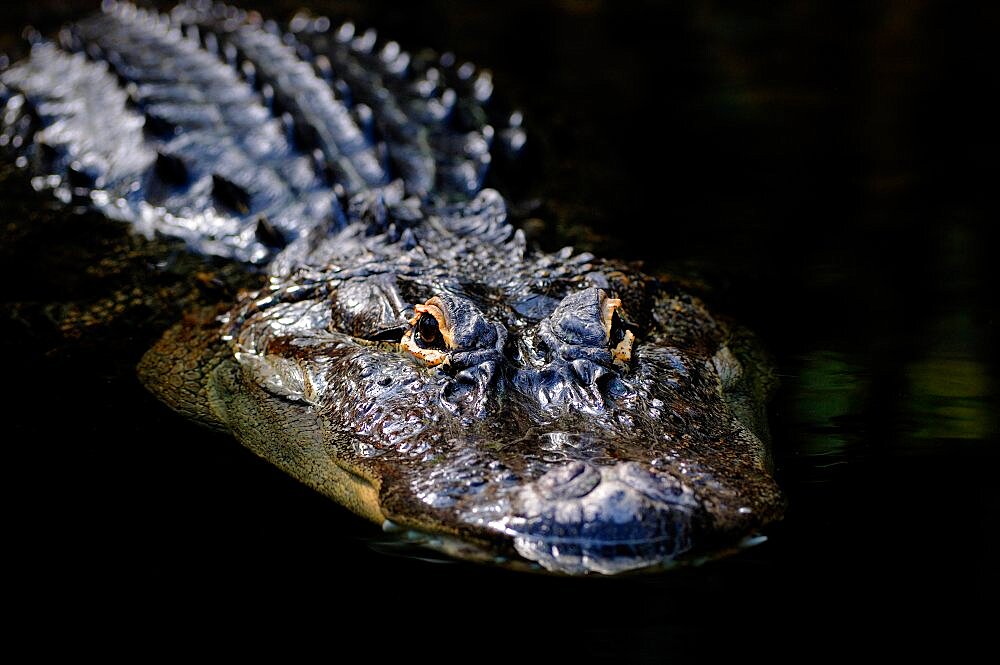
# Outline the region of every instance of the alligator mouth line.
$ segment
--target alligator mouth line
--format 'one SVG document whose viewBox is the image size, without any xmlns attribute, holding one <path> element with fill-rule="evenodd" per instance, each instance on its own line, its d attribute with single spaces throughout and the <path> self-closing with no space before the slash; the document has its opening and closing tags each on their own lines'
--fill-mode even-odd
<svg viewBox="0 0 1000 665">
<path fill-rule="evenodd" d="M 524 534 L 509 533 L 515 540 L 514 551 L 507 554 L 497 554 L 494 548 L 479 545 L 472 541 L 452 535 L 426 531 L 416 527 L 404 526 L 386 518 L 382 524 L 382 530 L 393 539 L 387 543 L 397 550 L 392 553 L 399 555 L 399 545 L 417 547 L 411 554 L 414 558 L 423 558 L 423 550 L 430 550 L 445 555 L 449 561 L 470 561 L 495 564 L 517 571 L 551 575 L 572 574 L 576 571 L 569 571 L 523 556 L 515 541 Z M 753 548 L 768 542 L 768 536 L 760 534 L 750 534 L 729 547 L 714 550 L 709 553 L 692 554 L 688 557 L 663 558 L 655 561 L 645 560 L 639 564 L 613 570 L 617 574 L 642 574 L 654 571 L 667 571 L 687 565 L 699 566 L 740 551 Z M 644 541 L 608 543 L 609 547 L 620 546 L 641 545 Z M 601 574 L 602 570 L 588 570 L 589 574 Z M 584 544 L 579 542 L 569 542 L 570 546 Z M 589 555 L 577 555 L 581 558 L 593 557 Z"/>
<path fill-rule="evenodd" d="M 563 536 L 537 536 L 512 529 L 500 523 L 489 523 L 490 527 L 507 535 L 541 542 L 551 545 L 587 545 L 604 547 L 635 546 L 669 542 L 673 541 L 673 536 L 667 535 L 643 538 L 627 539 L 612 539 L 578 538 Z"/>
</svg>

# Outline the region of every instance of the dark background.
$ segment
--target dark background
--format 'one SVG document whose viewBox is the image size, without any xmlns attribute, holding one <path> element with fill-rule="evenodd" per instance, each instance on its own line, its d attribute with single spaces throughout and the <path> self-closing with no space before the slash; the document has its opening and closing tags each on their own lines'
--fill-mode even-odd
<svg viewBox="0 0 1000 665">
<path fill-rule="evenodd" d="M 522 108 L 530 137 L 524 161 L 496 173 L 531 238 L 550 250 L 565 245 L 644 261 L 650 271 L 679 271 L 713 284 L 712 301 L 756 329 L 775 359 L 783 384 L 771 411 L 778 478 L 790 501 L 787 517 L 760 547 L 699 568 L 612 580 L 550 578 L 417 558 L 382 539 L 380 532 L 285 477 L 225 437 L 202 432 L 169 413 L 139 388 L 131 369 L 155 330 L 128 331 L 121 339 L 57 340 L 20 315 L 25 301 L 59 300 L 64 286 L 44 242 L 17 249 L 24 217 L 11 202 L 24 186 L 2 183 L 4 322 L 8 360 L 5 447 L 9 448 L 6 552 L 21 626 L 68 636 L 82 649 L 118 649 L 126 635 L 144 637 L 147 648 L 188 645 L 192 636 L 211 636 L 216 646 L 314 648 L 336 661 L 350 643 L 369 656 L 523 660 L 596 658 L 661 662 L 736 652 L 742 657 L 942 651 L 953 657 L 984 642 L 995 625 L 997 498 L 996 318 L 995 109 L 985 100 L 996 87 L 996 12 L 979 5 L 944 2 L 644 2 L 311 2 L 312 11 L 370 26 L 407 47 L 449 50 L 493 71 L 498 109 Z M 43 2 L 5 8 L 0 50 L 16 51 L 19 25 L 52 29 L 91 4 Z M 287 18 L 299 3 L 245 3 L 270 17 Z"/>
</svg>

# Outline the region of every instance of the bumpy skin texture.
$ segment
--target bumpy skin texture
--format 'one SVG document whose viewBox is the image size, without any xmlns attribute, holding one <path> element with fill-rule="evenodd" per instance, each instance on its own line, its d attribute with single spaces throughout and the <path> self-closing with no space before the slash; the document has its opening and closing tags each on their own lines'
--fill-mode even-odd
<svg viewBox="0 0 1000 665">
<path fill-rule="evenodd" d="M 63 48 L 39 42 L 29 60 L 3 73 L 4 131 L 61 197 L 89 197 L 91 205 L 148 231 L 181 237 L 196 251 L 267 265 L 269 287 L 241 294 L 231 307 L 193 312 L 164 336 L 138 367 L 145 386 L 192 421 L 231 431 L 245 445 L 291 474 L 368 519 L 425 534 L 428 544 L 462 557 L 575 574 L 651 569 L 732 549 L 782 513 L 782 497 L 770 474 L 764 406 L 772 381 L 751 335 L 710 313 L 702 302 L 669 279 L 654 279 L 627 265 L 565 250 L 553 255 L 532 250 L 507 222 L 503 197 L 481 185 L 491 143 L 519 143 L 516 126 L 495 135 L 483 112 L 490 79 L 467 68 L 411 58 L 391 42 L 376 50 L 375 37 L 300 16 L 291 23 L 292 36 L 227 7 L 180 7 L 168 18 L 109 3 L 104 13 L 63 31 Z M 123 130 L 113 136 L 108 121 L 94 118 L 99 98 L 111 105 Z"/>
</svg>

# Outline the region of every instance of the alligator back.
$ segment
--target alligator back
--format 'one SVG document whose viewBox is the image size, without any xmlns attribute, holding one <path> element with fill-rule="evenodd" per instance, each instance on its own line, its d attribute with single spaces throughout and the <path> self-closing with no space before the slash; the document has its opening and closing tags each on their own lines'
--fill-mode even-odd
<svg viewBox="0 0 1000 665">
<path fill-rule="evenodd" d="M 391 198 L 413 197 L 423 205 L 440 205 L 470 199 L 481 190 L 495 133 L 483 110 L 492 90 L 488 73 L 428 54 L 415 58 L 391 41 L 377 48 L 374 31 L 357 34 L 349 23 L 332 32 L 328 20 L 297 17 L 286 32 L 252 14 L 221 5 L 178 6 L 171 14 L 160 14 L 125 3 L 106 2 L 103 12 L 64 28 L 53 42 L 34 36 L 31 57 L 0 74 L 1 146 L 17 151 L 19 164 L 32 167 L 35 187 L 51 189 L 60 200 L 88 204 L 111 218 L 129 221 L 141 232 L 181 238 L 196 252 L 264 265 L 288 244 L 311 234 L 326 235 L 354 220 L 365 206 L 352 204 L 352 199 L 376 196 L 392 183 Z"/>
</svg>

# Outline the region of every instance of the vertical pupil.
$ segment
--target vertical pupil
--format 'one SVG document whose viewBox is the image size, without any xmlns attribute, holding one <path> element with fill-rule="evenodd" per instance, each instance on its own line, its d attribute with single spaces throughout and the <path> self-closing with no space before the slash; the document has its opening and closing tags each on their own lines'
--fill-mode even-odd
<svg viewBox="0 0 1000 665">
<path fill-rule="evenodd" d="M 428 343 L 432 343 L 436 340 L 438 333 L 438 324 L 436 319 L 430 314 L 424 313 L 418 321 L 418 332 L 422 340 Z"/>
<path fill-rule="evenodd" d="M 623 322 L 617 311 L 614 311 L 612 317 L 612 322 L 610 334 L 610 343 L 611 347 L 615 347 L 624 339 L 625 331 Z"/>
</svg>

